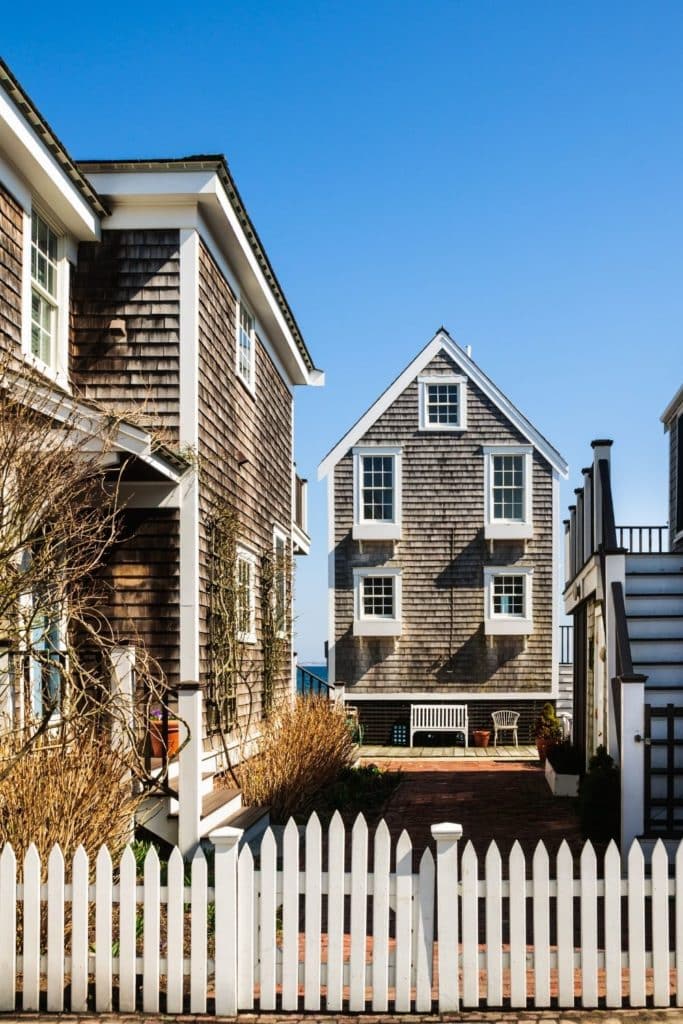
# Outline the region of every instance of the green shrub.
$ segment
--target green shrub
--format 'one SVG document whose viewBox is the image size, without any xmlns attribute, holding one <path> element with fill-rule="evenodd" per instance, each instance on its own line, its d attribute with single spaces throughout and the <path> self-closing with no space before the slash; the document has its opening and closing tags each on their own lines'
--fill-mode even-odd
<svg viewBox="0 0 683 1024">
<path fill-rule="evenodd" d="M 604 746 L 600 746 L 589 762 L 589 770 L 580 781 L 578 803 L 582 831 L 585 838 L 600 841 L 618 840 L 620 828 L 620 774 Z"/>
</svg>

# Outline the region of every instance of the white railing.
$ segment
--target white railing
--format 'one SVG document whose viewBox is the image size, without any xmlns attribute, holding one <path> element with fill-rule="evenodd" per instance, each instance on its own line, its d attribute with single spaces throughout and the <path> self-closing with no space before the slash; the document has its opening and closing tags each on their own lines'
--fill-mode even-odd
<svg viewBox="0 0 683 1024">
<path fill-rule="evenodd" d="M 683 1004 L 683 845 L 671 863 L 661 842 L 655 846 L 647 872 L 641 846 L 633 844 L 624 875 L 614 843 L 605 851 L 603 876 L 598 875 L 596 853 L 588 842 L 576 863 L 566 842 L 553 861 L 540 841 L 529 863 L 517 842 L 505 859 L 493 842 L 481 861 L 468 841 L 459 858 L 459 825 L 434 825 L 435 854 L 426 848 L 414 873 L 412 843 L 404 831 L 394 846 L 384 821 L 371 838 L 362 815 L 355 822 L 347 857 L 345 827 L 337 814 L 325 831 L 314 814 L 302 836 L 293 821 L 279 834 L 270 828 L 263 838 L 257 860 L 236 829 L 214 832 L 214 866 L 199 850 L 188 869 L 174 849 L 163 880 L 157 852 L 149 850 L 140 879 L 130 848 L 115 867 L 105 847 L 91 866 L 82 848 L 67 867 L 58 847 L 53 849 L 45 870 L 34 847 L 19 866 L 9 846 L 0 855 L 0 1011 L 22 1010 L 75 1013 L 143 1010 L 156 1015 L 163 993 L 167 1012 L 230 1015 L 239 1010 L 294 1010 L 429 1012 L 481 1007 L 547 1008 L 555 998 L 559 1007 L 608 1007 Z"/>
</svg>

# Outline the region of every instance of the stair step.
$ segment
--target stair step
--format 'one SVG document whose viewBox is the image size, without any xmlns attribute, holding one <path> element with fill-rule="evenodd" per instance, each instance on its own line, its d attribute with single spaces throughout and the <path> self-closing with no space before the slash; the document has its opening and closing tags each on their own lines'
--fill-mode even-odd
<svg viewBox="0 0 683 1024">
<path fill-rule="evenodd" d="M 643 571 L 627 572 L 625 579 L 625 593 L 627 597 L 636 594 L 641 595 L 663 593 L 679 595 L 683 594 L 683 573 L 679 572 L 673 573 L 667 573 Z"/>
<path fill-rule="evenodd" d="M 679 663 L 683 669 L 683 642 L 679 639 L 666 639 L 655 637 L 631 638 L 631 655 L 634 663 L 647 662 L 651 664 L 672 663 Z"/>
<path fill-rule="evenodd" d="M 638 640 L 646 642 L 671 641 L 683 646 L 683 616 L 627 616 L 629 637 L 631 641 Z"/>
<path fill-rule="evenodd" d="M 667 593 L 639 593 L 631 592 L 626 595 L 625 605 L 627 617 L 642 615 L 683 616 L 683 594 Z"/>
<path fill-rule="evenodd" d="M 683 688 L 683 665 L 679 662 L 655 662 L 642 660 L 634 663 L 634 672 L 648 676 L 646 689 L 671 688 Z"/>
<path fill-rule="evenodd" d="M 633 572 L 674 573 L 683 571 L 683 554 L 668 552 L 660 553 L 634 553 L 626 555 L 626 574 Z"/>
<path fill-rule="evenodd" d="M 233 813 L 241 807 L 241 792 L 239 789 L 227 788 L 213 789 L 203 797 L 201 808 L 201 819 L 209 818 L 215 814 L 215 812 L 229 806 L 231 807 L 230 813 Z M 169 814 L 169 817 L 177 817 L 177 808 Z"/>
</svg>

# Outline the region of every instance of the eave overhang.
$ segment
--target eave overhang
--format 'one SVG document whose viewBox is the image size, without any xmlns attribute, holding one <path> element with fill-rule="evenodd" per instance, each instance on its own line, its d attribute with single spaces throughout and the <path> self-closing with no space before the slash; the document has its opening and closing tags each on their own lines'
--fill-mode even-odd
<svg viewBox="0 0 683 1024">
<path fill-rule="evenodd" d="M 293 384 L 320 386 L 324 383 L 324 373 L 316 368 L 291 310 L 254 227 L 248 215 L 223 157 L 198 157 L 181 160 L 155 161 L 81 161 L 79 166 L 107 201 L 112 211 L 111 225 L 115 227 L 126 209 L 148 214 L 150 227 L 160 224 L 161 210 L 166 218 L 169 206 L 179 226 L 188 224 L 183 214 L 193 209 L 200 215 L 198 230 L 205 224 L 229 265 L 245 289 L 249 301 L 275 349 Z"/>
<path fill-rule="evenodd" d="M 108 214 L 104 204 L 5 63 L 0 59 L 0 152 L 21 181 L 26 182 L 30 190 L 60 222 L 66 232 L 78 240 L 93 241 L 100 237 L 100 218 Z"/>
<path fill-rule="evenodd" d="M 683 384 L 678 390 L 661 415 L 660 419 L 664 426 L 664 432 L 668 431 L 671 420 L 681 411 L 683 411 Z"/>
</svg>

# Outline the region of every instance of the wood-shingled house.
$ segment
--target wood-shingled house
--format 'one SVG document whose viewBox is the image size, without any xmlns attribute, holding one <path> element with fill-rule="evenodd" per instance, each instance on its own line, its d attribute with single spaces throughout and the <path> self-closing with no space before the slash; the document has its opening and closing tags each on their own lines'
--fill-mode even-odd
<svg viewBox="0 0 683 1024">
<path fill-rule="evenodd" d="M 559 479 L 568 472 L 564 459 L 442 328 L 322 461 L 318 476 L 327 477 L 329 541 L 329 678 L 358 711 L 367 743 L 390 744 L 398 726 L 408 730 L 412 704 L 466 704 L 470 728 L 491 728 L 491 711 L 508 708 L 520 712 L 519 739 L 530 740 L 534 718 L 544 703 L 558 697 L 559 515 Z"/>
<path fill-rule="evenodd" d="M 211 711 L 221 700 L 230 738 L 257 726 L 267 701 L 292 686 L 291 616 L 285 570 L 270 581 L 281 652 L 277 676 L 264 685 L 264 564 L 286 565 L 290 554 L 308 552 L 304 482 L 296 477 L 293 450 L 294 388 L 323 383 L 223 156 L 148 161 L 75 163 L 5 64 L 0 64 L 0 328 L 2 339 L 67 405 L 80 402 L 124 417 L 119 446 L 125 523 L 107 567 L 110 598 L 105 611 L 125 648 L 141 642 L 157 661 L 177 699 L 179 716 L 190 726 L 190 740 L 181 752 L 179 770 L 171 780 L 179 799 L 160 807 L 152 828 L 188 851 L 209 828 L 224 823 L 239 801 L 213 791 L 213 774 L 224 766 L 224 748 L 213 736 Z M 239 640 L 251 682 L 233 681 L 218 694 L 211 642 L 212 587 L 215 583 L 215 533 L 221 521 L 231 532 L 238 589 Z M 50 264 L 50 275 L 39 280 L 36 266 Z M 127 411 L 135 414 L 135 426 L 125 429 Z"/>
</svg>

